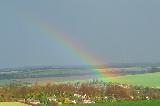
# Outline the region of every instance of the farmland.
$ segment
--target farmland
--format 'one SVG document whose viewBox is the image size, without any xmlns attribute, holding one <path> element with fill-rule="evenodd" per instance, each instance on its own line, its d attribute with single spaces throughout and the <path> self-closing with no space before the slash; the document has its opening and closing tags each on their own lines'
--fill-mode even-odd
<svg viewBox="0 0 160 106">
<path fill-rule="evenodd" d="M 92 104 L 78 104 L 74 105 L 72 104 L 68 105 L 70 104 L 64 104 L 60 106 L 158 106 L 160 104 L 160 100 L 150 100 L 148 101 L 144 100 L 142 101 L 129 101 L 121 102 L 107 103 Z M 16 102 L 2 102 L 1 104 L 0 102 L 0 106 L 31 106 L 29 105 Z"/>
<path fill-rule="evenodd" d="M 160 76 L 160 72 L 156 72 L 158 73 L 147 73 L 143 74 L 131 75 L 121 76 L 117 78 L 117 82 L 121 83 L 125 83 L 133 85 L 142 86 L 151 87 L 155 87 L 159 88 L 160 86 L 160 80 L 159 82 L 160 78 L 159 80 Z"/>
<path fill-rule="evenodd" d="M 96 75 L 90 74 L 86 74 L 86 75 L 82 72 L 78 76 L 78 74 L 80 71 L 67 70 L 68 73 L 72 73 L 72 72 L 76 73 L 77 72 L 77 75 L 73 75 L 66 74 L 69 76 L 63 76 L 66 72 L 64 70 L 59 72 L 59 74 L 58 71 L 51 70 L 51 72 L 47 70 L 45 74 L 45 70 L 37 71 L 33 74 L 37 76 L 37 78 L 33 78 L 15 79 L 10 79 L 0 80 L 0 85 L 11 84 L 9 83 L 28 84 L 35 84 L 33 83 L 37 82 L 41 84 L 45 84 L 47 82 L 53 83 L 58 82 L 80 82 L 89 81 L 94 79 L 98 79 Z M 160 72 L 157 72 L 153 73 L 146 73 L 142 74 L 126 75 L 121 75 L 117 77 L 115 81 L 111 81 L 121 83 L 128 84 L 136 86 L 137 84 L 137 86 L 154 87 L 159 88 L 160 86 L 159 80 L 160 76 Z M 56 76 L 57 74 L 55 73 L 58 73 L 59 76 L 58 77 Z M 43 76 L 46 75 L 46 77 L 40 77 Z M 50 74 L 50 78 L 49 76 Z M 83 76 L 82 74 L 83 73 Z M 23 74 L 22 75 L 23 77 Z"/>
<path fill-rule="evenodd" d="M 144 67 L 125 67 L 120 69 L 119 74 L 113 79 L 117 80 L 111 80 L 107 82 L 100 80 L 103 79 L 99 77 L 91 71 L 93 70 L 89 68 L 50 68 L 22 69 L 11 69 L 7 71 L 1 71 L 0 76 L 2 76 L 0 83 L 1 87 L 0 91 L 1 95 L 0 98 L 1 102 L 0 106 L 24 106 L 16 102 L 13 102 L 25 98 L 25 103 L 30 104 L 33 100 L 33 102 L 37 101 L 41 104 L 47 105 L 54 102 L 48 100 L 48 98 L 57 99 L 56 103 L 62 103 L 62 106 L 72 106 L 73 103 L 76 102 L 77 106 L 129 106 L 135 106 L 139 105 L 144 106 L 148 105 L 157 106 L 159 103 L 158 99 L 160 98 L 160 91 L 159 89 L 160 85 L 159 81 L 160 75 L 159 69 L 150 69 L 148 70 Z M 84 104 L 87 99 L 91 104 Z M 28 105 L 23 105 L 26 106 Z"/>
<path fill-rule="evenodd" d="M 128 101 L 122 102 L 108 103 L 94 104 L 86 104 L 72 105 L 61 105 L 64 106 L 158 106 L 160 104 L 160 100 L 153 100 L 147 101 L 143 100 L 145 101 Z"/>
<path fill-rule="evenodd" d="M 0 102 L 0 106 L 32 106 L 30 105 L 24 104 L 16 102 Z"/>
<path fill-rule="evenodd" d="M 44 84 L 47 82 L 53 83 L 58 82 L 66 82 L 75 81 L 73 82 L 80 81 L 80 82 L 87 81 L 95 79 L 101 80 L 101 78 L 94 73 L 93 68 L 89 67 L 59 67 L 51 66 L 49 67 L 31 67 L 8 69 L 1 69 L 0 72 L 0 85 L 3 85 L 13 83 L 15 82 L 23 84 L 33 84 L 38 81 L 40 83 Z M 125 83 L 135 85 L 139 85 L 153 87 L 159 87 L 158 79 L 160 75 L 160 70 L 158 65 L 153 67 L 154 66 L 145 65 L 147 66 L 136 66 L 132 65 L 134 66 L 116 66 L 109 68 L 107 68 L 107 70 L 111 70 L 112 73 L 114 69 L 115 74 L 116 73 L 118 73 L 117 76 L 118 76 L 116 81 L 119 83 Z M 105 77 L 109 77 L 111 76 L 107 76 Z M 103 68 L 105 67 L 100 67 Z"/>
</svg>

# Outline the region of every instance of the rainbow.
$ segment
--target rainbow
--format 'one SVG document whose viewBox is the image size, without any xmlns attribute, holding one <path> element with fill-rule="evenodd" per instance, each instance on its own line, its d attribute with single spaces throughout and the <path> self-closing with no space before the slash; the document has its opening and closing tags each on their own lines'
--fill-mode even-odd
<svg viewBox="0 0 160 106">
<path fill-rule="evenodd" d="M 76 57 L 76 58 L 78 57 L 80 61 L 82 61 L 84 64 L 92 66 L 91 68 L 94 73 L 95 73 L 98 78 L 98 79 L 109 82 L 110 81 L 114 80 L 116 79 L 115 75 L 116 76 L 119 74 L 116 72 L 114 73 L 110 71 L 112 69 L 106 66 L 105 68 L 101 68 L 98 66 L 103 64 L 105 63 L 101 60 L 103 59 L 98 58 L 97 56 L 93 55 L 93 53 L 88 52 L 86 48 L 85 50 L 84 47 L 81 47 L 80 44 L 79 44 L 74 40 L 65 34 L 60 31 L 57 31 L 56 28 L 54 28 L 48 24 L 46 23 L 39 22 L 35 24 L 34 24 L 38 29 L 39 27 L 39 30 L 44 32 L 55 40 L 62 46 L 66 49 L 67 47 L 67 50 L 71 53 L 73 53 Z M 34 22 L 32 24 L 36 22 L 34 20 Z"/>
</svg>

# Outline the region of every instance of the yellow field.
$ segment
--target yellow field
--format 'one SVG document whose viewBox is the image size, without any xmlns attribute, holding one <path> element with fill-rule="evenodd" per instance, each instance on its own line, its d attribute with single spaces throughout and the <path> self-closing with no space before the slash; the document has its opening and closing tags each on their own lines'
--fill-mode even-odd
<svg viewBox="0 0 160 106">
<path fill-rule="evenodd" d="M 30 105 L 24 104 L 17 102 L 0 102 L 0 106 L 32 106 Z"/>
</svg>

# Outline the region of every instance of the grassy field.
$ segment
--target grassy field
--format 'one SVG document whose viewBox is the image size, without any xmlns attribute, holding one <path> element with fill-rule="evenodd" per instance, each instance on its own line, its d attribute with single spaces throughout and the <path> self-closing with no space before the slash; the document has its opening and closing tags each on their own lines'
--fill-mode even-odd
<svg viewBox="0 0 160 106">
<path fill-rule="evenodd" d="M 144 100 L 142 101 L 128 101 L 120 102 L 108 103 L 94 104 L 85 104 L 71 105 L 69 105 L 65 104 L 60 106 L 159 106 L 160 102 L 160 100 Z M 0 106 L 31 106 L 29 105 L 28 105 L 16 102 L 0 102 Z"/>
<path fill-rule="evenodd" d="M 0 86 L 7 85 L 8 85 L 15 82 L 15 80 L 0 80 Z"/>
<path fill-rule="evenodd" d="M 126 102 L 128 101 L 122 102 L 109 103 L 101 104 L 86 104 L 72 105 L 61 105 L 64 106 L 159 106 L 160 102 L 160 100 L 152 100 L 154 101 L 148 100 L 150 101 L 145 100 L 143 101 L 134 101 Z"/>
<path fill-rule="evenodd" d="M 142 86 L 155 87 L 160 88 L 160 72 L 156 72 L 158 73 L 148 73 L 144 74 L 130 75 L 123 76 L 117 77 L 117 82 L 121 83 L 125 83 L 135 85 Z"/>
<path fill-rule="evenodd" d="M 0 106 L 32 106 L 30 105 L 24 104 L 16 102 L 0 102 Z"/>
<path fill-rule="evenodd" d="M 160 77 L 160 72 L 155 72 L 157 73 L 149 73 L 133 75 L 120 76 L 116 78 L 115 82 L 121 83 L 125 83 L 133 85 L 143 86 L 148 87 L 146 86 L 151 87 L 155 87 L 160 88 L 160 81 L 159 83 Z M 35 83 L 37 81 L 40 83 L 45 84 L 47 82 L 64 82 L 66 81 L 71 82 L 69 81 L 74 82 L 80 81 L 81 82 L 87 81 L 93 79 L 94 79 L 97 77 L 95 76 L 84 75 L 83 77 L 81 76 L 77 76 L 61 77 L 50 77 L 34 78 L 26 78 L 22 79 L 8 80 L 0 80 L 0 85 L 3 85 L 12 83 L 18 81 L 31 83 Z M 49 74 L 58 73 L 58 71 L 53 72 L 53 70 L 49 70 L 45 71 L 36 71 L 33 73 L 32 74 L 42 75 L 47 74 L 45 75 Z M 63 73 L 64 71 L 65 70 L 60 71 Z M 65 71 L 68 72 L 68 71 L 69 70 Z"/>
<path fill-rule="evenodd" d="M 148 73 L 142 74 L 130 75 L 120 76 L 116 78 L 115 82 L 128 84 L 140 86 L 151 87 L 155 87 L 160 88 L 160 81 L 159 83 L 160 77 L 160 72 L 155 72 L 157 73 Z M 94 79 L 97 77 L 95 76 L 72 76 L 68 77 L 52 77 L 48 78 L 50 77 L 44 78 L 33 78 L 25 79 L 21 79 L 21 81 L 27 82 L 31 82 L 37 80 L 38 80 L 42 83 L 51 82 L 55 81 L 55 82 L 59 81 L 57 82 L 63 82 L 67 81 L 76 82 L 78 81 L 83 82 L 89 80 Z M 44 72 L 36 72 L 36 74 L 39 73 L 37 74 L 41 74 L 43 73 L 44 75 Z M 45 73 L 49 74 L 47 73 L 53 73 L 48 71 Z"/>
</svg>

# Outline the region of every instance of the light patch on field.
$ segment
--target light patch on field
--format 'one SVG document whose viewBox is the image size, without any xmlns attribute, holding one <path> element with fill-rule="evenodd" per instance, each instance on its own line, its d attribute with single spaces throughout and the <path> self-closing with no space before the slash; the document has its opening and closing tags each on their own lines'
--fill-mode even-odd
<svg viewBox="0 0 160 106">
<path fill-rule="evenodd" d="M 117 77 L 117 81 L 115 82 L 123 83 L 127 83 L 133 85 L 144 86 L 148 87 L 146 86 L 150 87 L 154 87 L 159 88 L 160 86 L 160 81 L 159 83 L 160 77 L 160 72 L 155 72 L 157 73 L 148 73 L 144 74 L 130 75 L 123 76 Z"/>
<path fill-rule="evenodd" d="M 0 102 L 0 106 L 32 106 L 30 105 L 24 104 L 17 102 Z"/>
</svg>

